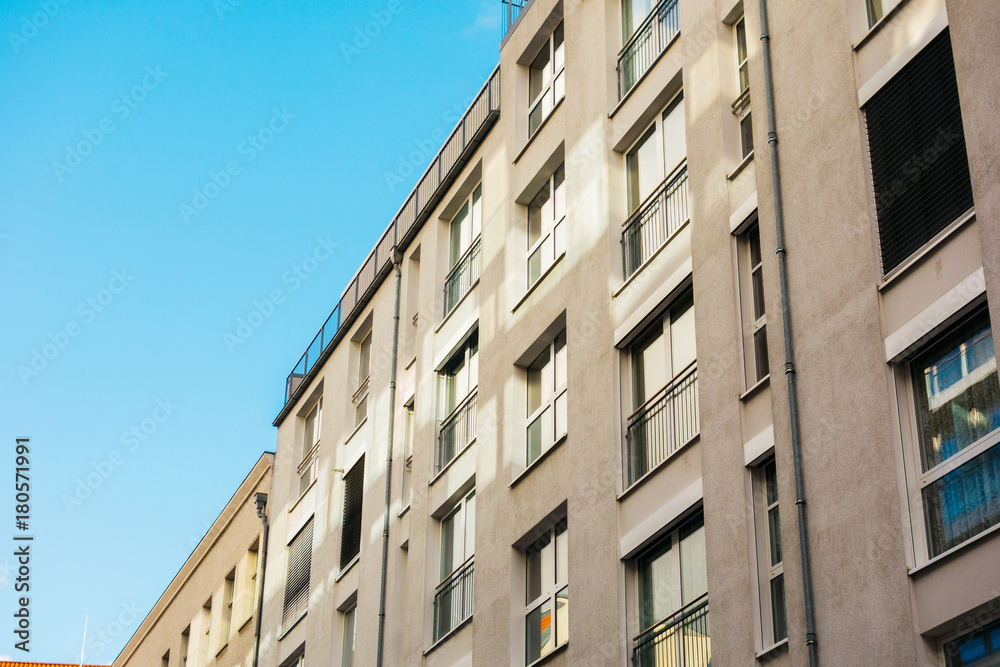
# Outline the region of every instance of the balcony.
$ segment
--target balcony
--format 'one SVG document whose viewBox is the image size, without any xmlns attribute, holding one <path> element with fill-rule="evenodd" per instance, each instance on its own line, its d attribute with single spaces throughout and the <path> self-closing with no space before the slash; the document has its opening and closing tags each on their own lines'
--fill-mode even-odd
<svg viewBox="0 0 1000 667">
<path fill-rule="evenodd" d="M 653 626 L 635 638 L 635 644 L 632 654 L 632 667 L 709 667 L 711 663 L 711 653 L 708 599 L 706 594 L 693 601 L 679 611 Z"/>
<path fill-rule="evenodd" d="M 449 415 L 441 424 L 438 437 L 438 448 L 435 472 L 440 472 L 459 454 L 476 439 L 477 431 L 477 392 L 474 391 L 456 408 Z"/>
<path fill-rule="evenodd" d="M 474 563 L 471 558 L 466 563 L 450 575 L 437 587 L 434 598 L 434 609 L 433 632 L 434 642 L 438 642 L 472 616 L 473 610 Z"/>
<path fill-rule="evenodd" d="M 649 15 L 627 41 L 619 53 L 617 69 L 618 76 L 619 100 L 623 99 L 655 62 L 679 33 L 678 0 L 661 0 Z"/>
<path fill-rule="evenodd" d="M 471 246 L 457 262 L 446 277 L 444 287 L 444 316 L 446 317 L 479 280 L 481 265 L 480 241 L 478 237 Z"/>
<path fill-rule="evenodd" d="M 626 281 L 680 230 L 689 219 L 688 206 L 688 184 L 686 159 L 668 176 L 652 195 L 648 197 L 624 223 L 621 242 L 623 255 L 623 273 Z"/>
<path fill-rule="evenodd" d="M 502 27 L 503 35 L 506 36 L 510 29 L 517 21 L 523 10 L 530 4 L 531 0 L 501 0 L 502 10 Z"/>
<path fill-rule="evenodd" d="M 694 362 L 629 417 L 626 433 L 626 487 L 630 486 L 669 457 L 696 436 L 700 430 L 698 401 L 697 366 Z"/>
</svg>

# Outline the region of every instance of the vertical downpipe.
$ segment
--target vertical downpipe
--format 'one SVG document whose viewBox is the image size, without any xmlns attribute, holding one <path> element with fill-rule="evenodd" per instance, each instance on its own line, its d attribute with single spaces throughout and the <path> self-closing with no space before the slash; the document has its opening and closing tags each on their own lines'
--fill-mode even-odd
<svg viewBox="0 0 1000 667">
<path fill-rule="evenodd" d="M 759 6 L 766 103 L 776 237 L 776 252 L 778 263 L 788 400 L 797 512 L 806 628 L 806 640 L 810 667 L 818 667 L 816 631 L 815 627 L 810 558 L 805 511 L 805 499 L 802 469 L 800 433 L 792 342 L 784 233 L 783 208 L 778 157 L 778 145 L 774 106 L 772 74 L 766 0 L 758 0 Z"/>
<path fill-rule="evenodd" d="M 255 626 L 255 638 L 253 660 L 253 667 L 258 667 L 263 605 L 264 601 L 264 587 L 266 571 L 267 556 L 269 533 L 269 524 L 268 519 L 263 506 L 257 512 L 263 523 L 263 531 L 261 547 L 259 551 L 261 560 L 260 568 L 261 570 L 256 612 L 257 616 Z"/>
<path fill-rule="evenodd" d="M 377 667 L 383 667 L 383 658 L 388 554 L 389 540 L 389 526 L 391 494 L 391 474 L 394 433 L 395 400 L 397 368 L 400 300 L 401 267 L 402 253 L 395 245 L 392 250 L 392 259 L 395 276 L 395 292 L 389 394 L 389 409 L 386 457 L 385 491 L 382 542 L 382 551 L 377 650 Z"/>
</svg>

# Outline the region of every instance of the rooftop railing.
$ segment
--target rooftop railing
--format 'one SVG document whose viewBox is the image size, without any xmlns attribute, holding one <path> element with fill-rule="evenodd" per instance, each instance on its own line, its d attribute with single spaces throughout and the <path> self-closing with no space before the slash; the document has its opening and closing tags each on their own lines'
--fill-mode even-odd
<svg viewBox="0 0 1000 667">
<path fill-rule="evenodd" d="M 531 0 L 501 0 L 502 4 L 502 21 L 503 35 L 506 35 L 517 20 L 522 11 L 530 4 Z"/>
<path fill-rule="evenodd" d="M 303 386 L 310 380 L 310 374 L 340 340 L 347 327 L 353 322 L 384 276 L 388 275 L 392 265 L 393 248 L 405 248 L 435 207 L 500 115 L 500 71 L 498 65 L 429 166 L 392 221 L 345 290 L 330 314 L 286 379 L 285 404 L 274 425 L 284 419 Z"/>
<path fill-rule="evenodd" d="M 652 195 L 648 197 L 624 223 L 622 232 L 623 272 L 626 280 L 631 276 L 662 247 L 670 240 L 689 218 L 688 205 L 688 184 L 686 159 L 663 182 Z"/>
<path fill-rule="evenodd" d="M 619 88 L 619 101 L 623 98 L 650 68 L 660 55 L 680 32 L 677 0 L 661 0 L 626 42 L 619 54 L 617 69 Z"/>
</svg>

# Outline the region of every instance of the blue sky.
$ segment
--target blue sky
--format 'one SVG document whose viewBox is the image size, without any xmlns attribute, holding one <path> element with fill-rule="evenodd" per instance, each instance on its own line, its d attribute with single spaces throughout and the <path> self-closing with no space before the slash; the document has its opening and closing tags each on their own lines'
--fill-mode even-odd
<svg viewBox="0 0 1000 667">
<path fill-rule="evenodd" d="M 109 3 L 90 0 L 7 0 L 0 8 L 0 280 L 2 284 L 0 427 L 6 470 L 14 471 L 15 437 L 31 437 L 31 654 L 14 650 L 14 477 L 0 490 L 0 539 L 9 544 L 0 553 L 0 654 L 36 661 L 79 661 L 85 615 L 89 617 L 86 662 L 111 662 L 263 450 L 273 450 L 277 435 L 270 423 L 282 405 L 284 379 L 432 155 L 418 148 L 443 132 L 498 62 L 500 1 L 429 3 L 401 0 L 358 2 L 215 0 Z"/>
</svg>

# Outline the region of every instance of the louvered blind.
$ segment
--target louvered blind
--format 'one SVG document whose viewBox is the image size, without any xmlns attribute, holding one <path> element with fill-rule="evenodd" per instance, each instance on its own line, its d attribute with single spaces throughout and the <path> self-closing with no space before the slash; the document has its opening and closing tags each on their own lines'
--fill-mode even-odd
<svg viewBox="0 0 1000 667">
<path fill-rule="evenodd" d="M 889 273 L 951 223 L 973 207 L 972 191 L 949 31 L 946 29 L 899 71 L 864 107 L 867 124 L 883 272 Z"/>
<path fill-rule="evenodd" d="M 358 462 L 344 477 L 345 488 L 344 517 L 343 515 L 340 566 L 342 570 L 358 555 L 360 549 L 362 522 L 363 489 L 364 483 L 364 455 Z"/>
<path fill-rule="evenodd" d="M 308 606 L 313 538 L 313 522 L 311 518 L 289 545 L 288 561 L 282 620 L 282 631 L 287 630 L 306 610 Z"/>
</svg>

